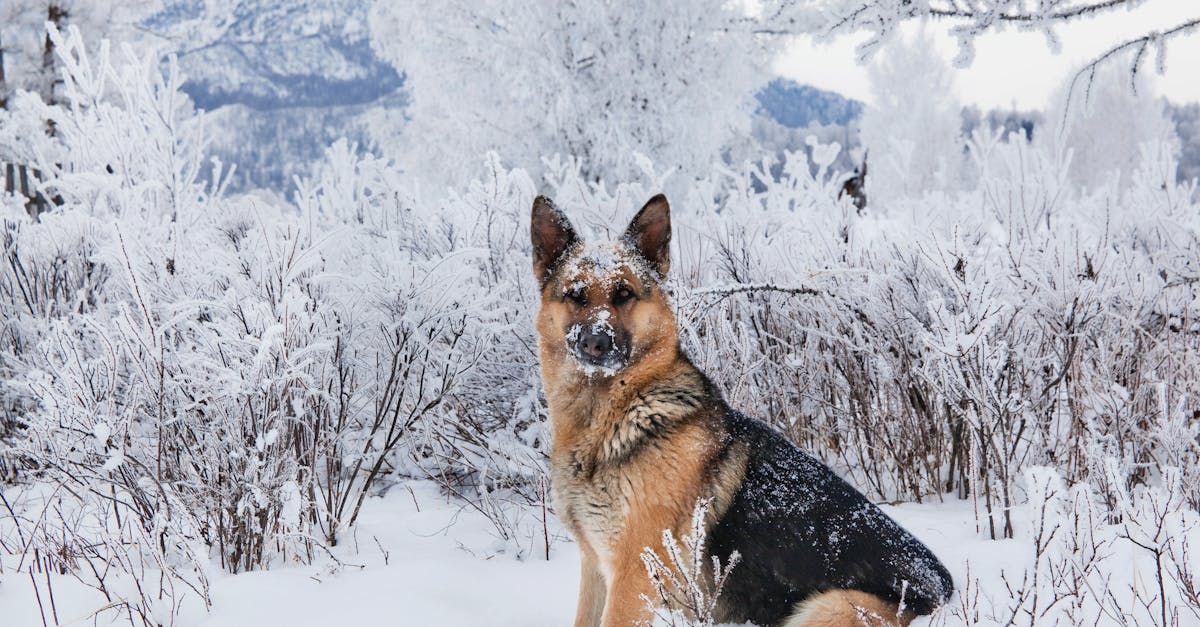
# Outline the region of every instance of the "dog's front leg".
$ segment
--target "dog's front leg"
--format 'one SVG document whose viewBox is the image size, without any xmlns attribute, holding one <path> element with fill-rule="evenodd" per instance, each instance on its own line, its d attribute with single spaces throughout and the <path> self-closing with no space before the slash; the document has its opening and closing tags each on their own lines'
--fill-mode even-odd
<svg viewBox="0 0 1200 627">
<path fill-rule="evenodd" d="M 608 590 L 607 598 L 604 607 L 602 627 L 629 627 L 633 625 L 649 624 L 651 614 L 642 596 L 653 598 L 654 590 L 641 560 L 639 547 L 638 551 L 625 554 L 625 559 L 616 565 Z"/>
<path fill-rule="evenodd" d="M 582 540 L 579 544 L 581 556 L 581 569 L 580 588 L 575 623 L 575 627 L 600 627 L 607 594 L 606 583 L 600 570 L 596 555 L 592 549 Z"/>
</svg>

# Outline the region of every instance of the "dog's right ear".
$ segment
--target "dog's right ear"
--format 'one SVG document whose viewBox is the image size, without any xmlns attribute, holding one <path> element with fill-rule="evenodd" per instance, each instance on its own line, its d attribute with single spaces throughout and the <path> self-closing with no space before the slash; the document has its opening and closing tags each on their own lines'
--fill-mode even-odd
<svg viewBox="0 0 1200 627">
<path fill-rule="evenodd" d="M 548 278 L 562 257 L 579 239 L 566 216 L 556 207 L 551 199 L 545 196 L 538 196 L 533 203 L 531 218 L 531 237 L 533 252 L 533 267 L 535 275 L 540 283 L 544 283 Z"/>
</svg>

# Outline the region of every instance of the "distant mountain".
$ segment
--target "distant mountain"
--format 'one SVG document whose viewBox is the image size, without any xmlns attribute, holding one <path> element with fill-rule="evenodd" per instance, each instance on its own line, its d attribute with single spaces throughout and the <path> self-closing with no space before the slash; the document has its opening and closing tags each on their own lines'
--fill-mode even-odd
<svg viewBox="0 0 1200 627">
<path fill-rule="evenodd" d="M 826 91 L 783 78 L 776 78 L 756 94 L 760 112 L 787 128 L 803 128 L 815 124 L 844 126 L 857 119 L 862 113 L 863 103 L 852 99 L 848 99 L 837 93 Z"/>
<path fill-rule="evenodd" d="M 146 22 L 147 29 L 174 42 L 179 65 L 187 79 L 182 88 L 199 108 L 210 112 L 213 132 L 210 151 L 222 161 L 239 165 L 231 188 L 237 192 L 262 187 L 286 194 L 294 188 L 294 178 L 308 174 L 330 144 L 344 137 L 364 148 L 372 141 L 364 118 L 373 109 L 402 109 L 406 104 L 403 75 L 376 57 L 370 46 L 368 23 L 369 0 L 239 0 L 229 14 L 207 15 L 205 0 L 167 0 L 163 10 Z"/>
<path fill-rule="evenodd" d="M 147 27 L 179 41 L 177 53 L 180 66 L 188 78 L 183 88 L 199 108 L 210 110 L 235 103 L 259 110 L 295 107 L 332 107 L 370 103 L 395 94 L 403 85 L 403 77 L 390 65 L 379 60 L 371 49 L 367 25 L 369 0 L 292 0 L 284 3 L 271 0 L 244 0 L 233 6 L 232 15 L 206 16 L 203 0 L 173 0 L 148 21 Z"/>
<path fill-rule="evenodd" d="M 290 42 L 286 45 L 278 42 L 258 45 L 224 44 L 185 57 L 189 78 L 183 88 L 199 108 L 209 110 L 232 104 L 239 104 L 260 110 L 299 107 L 335 107 L 370 103 L 395 94 L 403 86 L 403 78 L 394 68 L 375 59 L 367 42 L 348 42 L 315 36 L 310 39 Z M 325 59 L 325 65 L 337 64 L 347 73 L 340 75 L 315 73 L 311 67 L 278 67 L 275 61 L 295 59 L 291 55 L 297 52 L 309 57 L 332 55 L 336 60 Z M 228 73 L 197 72 L 198 68 L 235 68 L 244 79 L 239 85 L 230 79 Z"/>
</svg>

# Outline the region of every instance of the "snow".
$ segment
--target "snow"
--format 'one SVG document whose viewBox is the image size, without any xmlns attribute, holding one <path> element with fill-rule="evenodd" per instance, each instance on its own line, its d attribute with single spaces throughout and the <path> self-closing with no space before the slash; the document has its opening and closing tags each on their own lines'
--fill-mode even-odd
<svg viewBox="0 0 1200 627">
<path fill-rule="evenodd" d="M 622 242 L 585 242 L 582 250 L 568 261 L 560 271 L 562 275 L 572 281 L 572 287 L 577 285 L 584 286 L 589 282 L 596 283 L 606 289 L 611 288 L 620 277 L 627 272 L 639 275 L 646 275 L 649 271 L 648 264 L 632 251 Z M 587 281 L 576 279 L 580 276 L 586 276 Z"/>
<path fill-rule="evenodd" d="M 384 497 L 371 499 L 355 532 L 333 551 L 346 564 L 342 567 L 327 559 L 319 566 L 277 567 L 273 570 L 222 576 L 212 581 L 213 611 L 207 616 L 195 606 L 184 612 L 180 624 L 204 627 L 286 624 L 302 627 L 397 625 L 440 627 L 473 626 L 485 615 L 489 625 L 518 627 L 559 626 L 573 618 L 578 560 L 572 544 L 560 542 L 553 545 L 550 562 L 531 558 L 520 562 L 507 554 L 491 532 L 489 520 L 438 493 L 431 483 L 415 483 L 392 488 Z M 27 579 L 9 574 L 0 580 L 0 603 L 7 626 L 41 625 L 36 599 Z M 84 617 L 103 606 L 103 599 L 64 576 L 51 577 L 60 618 Z M 12 568 L 18 557 L 0 552 L 0 565 Z M 100 620 L 101 625 L 129 624 L 120 620 Z M 552 534 L 562 535 L 556 524 Z"/>
<path fill-rule="evenodd" d="M 331 573 L 327 569 L 299 567 L 216 579 L 213 590 L 214 613 L 197 624 L 203 627 L 234 627 L 255 624 L 289 624 L 297 627 L 394 625 L 464 627 L 477 625 L 483 616 L 489 625 L 519 627 L 560 626 L 573 620 L 578 562 L 573 545 L 562 542 L 553 547 L 550 561 L 532 559 L 522 562 L 497 551 L 497 543 L 485 518 L 450 501 L 427 482 L 392 488 L 385 497 L 372 499 L 358 528 L 342 551 L 348 565 Z"/>
<path fill-rule="evenodd" d="M 442 494 L 430 482 L 414 482 L 393 486 L 384 496 L 369 499 L 357 529 L 332 550 L 344 564 L 325 559 L 315 566 L 279 566 L 267 571 L 220 576 L 212 581 L 213 610 L 208 616 L 194 606 L 182 614 L 180 627 L 241 627 L 247 625 L 287 624 L 296 627 L 365 627 L 403 624 L 407 627 L 477 627 L 482 616 L 495 627 L 559 627 L 573 621 L 578 582 L 579 558 L 575 547 L 556 520 L 550 519 L 550 533 L 553 539 L 549 562 L 538 556 L 517 560 L 495 535 L 490 522 L 478 512 Z M 957 502 L 909 505 L 883 508 L 935 551 L 952 571 L 957 583 L 965 580 L 967 562 L 972 563 L 971 575 L 998 584 L 999 569 L 1019 567 L 1024 543 L 1019 540 L 991 542 L 976 535 L 969 503 Z M 9 575 L 0 586 L 0 605 L 10 625 L 40 625 L 34 590 L 26 578 Z M 64 576 L 51 577 L 60 618 L 83 617 L 101 608 L 103 599 Z M 17 556 L 0 554 L 0 565 L 12 566 Z M 99 625 L 128 625 L 127 620 L 100 620 Z"/>
<path fill-rule="evenodd" d="M 417 481 L 395 485 L 382 497 L 369 498 L 358 527 L 331 550 L 336 559 L 320 558 L 312 565 L 275 565 L 269 570 L 216 577 L 212 581 L 213 610 L 208 614 L 195 605 L 183 609 L 177 624 L 183 627 L 233 627 L 255 624 L 288 624 L 297 627 L 337 625 L 361 627 L 403 624 L 412 627 L 478 626 L 481 616 L 496 627 L 547 627 L 569 624 L 574 616 L 579 564 L 578 552 L 555 519 L 549 520 L 550 560 L 543 560 L 540 547 L 535 556 L 515 559 L 509 542 L 499 539 L 487 517 L 444 494 L 432 483 Z M 958 590 L 950 605 L 965 603 L 966 593 L 1002 602 L 1004 580 L 1024 571 L 1033 544 L 1028 536 L 994 542 L 978 531 L 970 502 L 953 500 L 921 504 L 881 505 L 883 510 L 928 545 L 952 571 Z M 11 571 L 20 556 L 0 552 L 0 606 L 9 625 L 39 625 L 41 621 L 33 585 Z M 63 625 L 75 621 L 91 623 L 90 615 L 106 605 L 100 595 L 65 576 L 50 577 L 57 611 Z M 940 614 L 914 622 L 915 626 L 961 624 Z M 96 625 L 130 625 L 123 617 L 104 612 Z M 40 575 L 36 581 L 44 604 L 49 604 L 45 580 Z M 1122 550 L 1112 558 L 1130 561 L 1138 556 Z M 1023 506 L 1019 512 L 1023 519 L 1031 513 Z"/>
</svg>

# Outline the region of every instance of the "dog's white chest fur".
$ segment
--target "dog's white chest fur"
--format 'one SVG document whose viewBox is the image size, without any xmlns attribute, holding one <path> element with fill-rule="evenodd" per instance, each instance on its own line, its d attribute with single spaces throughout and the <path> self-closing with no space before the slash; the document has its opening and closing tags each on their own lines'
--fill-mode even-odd
<svg viewBox="0 0 1200 627">
<path fill-rule="evenodd" d="M 628 482 L 622 481 L 615 469 L 600 469 L 589 477 L 583 468 L 569 460 L 552 464 L 552 495 L 555 509 L 560 518 L 580 543 L 585 544 L 595 553 L 606 577 L 611 575 L 612 547 L 628 517 L 631 497 L 627 492 Z"/>
</svg>

